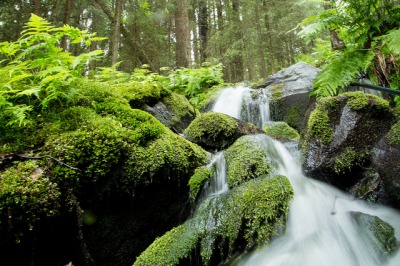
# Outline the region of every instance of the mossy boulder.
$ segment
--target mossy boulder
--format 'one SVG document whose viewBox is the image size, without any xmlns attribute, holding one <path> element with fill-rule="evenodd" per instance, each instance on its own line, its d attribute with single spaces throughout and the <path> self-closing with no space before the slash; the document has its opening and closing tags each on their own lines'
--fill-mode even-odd
<svg viewBox="0 0 400 266">
<path fill-rule="evenodd" d="M 266 91 L 271 96 L 270 106 L 271 120 L 276 121 L 283 121 L 287 123 L 292 127 L 300 131 L 303 129 L 303 123 L 304 117 L 308 109 L 315 100 L 309 97 L 309 93 L 312 91 L 314 79 L 320 70 L 304 62 L 299 62 L 272 75 L 256 86 L 256 87 Z"/>
<path fill-rule="evenodd" d="M 367 238 L 366 241 L 370 242 L 374 244 L 374 248 L 384 257 L 385 254 L 392 254 L 399 249 L 397 241 L 398 242 L 395 236 L 395 231 L 393 227 L 389 224 L 378 217 L 358 212 L 354 214 L 355 221 L 359 224 L 362 229 L 363 236 Z"/>
<path fill-rule="evenodd" d="M 315 178 L 325 180 L 333 184 L 343 188 L 347 188 L 353 185 L 362 178 L 362 168 L 370 165 L 372 149 L 377 142 L 388 132 L 395 120 L 394 112 L 389 106 L 388 102 L 376 96 L 359 92 L 348 92 L 335 97 L 327 97 L 318 100 L 316 104 L 312 107 L 306 119 L 307 123 L 304 131 L 301 137 L 301 144 L 303 151 L 303 166 L 306 173 Z"/>
<path fill-rule="evenodd" d="M 263 133 L 263 131 L 259 129 L 254 125 L 237 119 L 221 113 L 210 112 L 202 114 L 195 119 L 184 132 L 185 137 L 189 140 L 199 145 L 207 150 L 221 150 L 228 147 L 237 139 L 241 136 L 249 134 Z"/>
<path fill-rule="evenodd" d="M 172 93 L 169 95 L 164 97 L 159 101 L 152 105 L 145 105 L 144 110 L 151 114 L 163 124 L 175 132 L 182 133 L 185 128 L 194 120 L 198 113 L 198 112 L 190 103 L 185 96 L 174 93 Z"/>
<path fill-rule="evenodd" d="M 228 170 L 227 171 L 227 182 L 229 187 L 231 188 L 236 186 L 251 179 L 254 179 L 267 174 L 271 173 L 276 166 L 272 159 L 275 154 L 271 154 L 272 151 L 268 149 L 271 139 L 264 135 L 249 135 L 247 136 L 243 136 L 237 140 L 225 152 L 225 157 Z"/>
<path fill-rule="evenodd" d="M 398 174 L 400 171 L 400 165 L 398 162 L 398 158 L 400 158 L 400 129 L 400 122 L 398 121 L 392 126 L 390 130 L 376 145 L 373 150 L 372 157 L 374 166 L 382 180 L 387 194 L 389 203 L 394 205 L 400 208 L 400 178 Z"/>
<path fill-rule="evenodd" d="M 263 127 L 263 129 L 268 135 L 277 139 L 284 140 L 292 140 L 297 141 L 300 139 L 300 135 L 295 129 L 291 127 L 285 122 L 270 122 Z"/>
<path fill-rule="evenodd" d="M 261 246 L 269 242 L 272 236 L 277 234 L 277 226 L 284 226 L 280 220 L 287 215 L 290 201 L 294 192 L 287 178 L 280 176 L 273 177 L 265 177 L 248 181 L 224 194 L 219 197 L 211 197 L 202 202 L 194 217 L 188 220 L 183 224 L 173 229 L 154 241 L 137 259 L 134 265 L 216 265 L 237 254 L 250 249 L 257 245 Z"/>
</svg>

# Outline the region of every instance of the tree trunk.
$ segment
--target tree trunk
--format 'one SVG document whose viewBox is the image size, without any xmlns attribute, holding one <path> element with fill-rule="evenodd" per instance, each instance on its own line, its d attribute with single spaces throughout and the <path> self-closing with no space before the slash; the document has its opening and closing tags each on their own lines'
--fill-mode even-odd
<svg viewBox="0 0 400 266">
<path fill-rule="evenodd" d="M 175 0 L 175 23 L 176 45 L 176 66 L 179 67 L 186 67 L 186 68 L 190 66 L 190 38 L 189 19 L 188 8 L 189 8 L 187 0 Z"/>
<path fill-rule="evenodd" d="M 206 61 L 207 57 L 206 52 L 206 48 L 208 40 L 208 33 L 209 29 L 208 22 L 208 14 L 207 1 L 205 0 L 199 0 L 198 4 L 199 12 L 199 27 L 200 47 L 200 62 L 202 63 Z"/>
<path fill-rule="evenodd" d="M 345 45 L 342 39 L 339 38 L 338 33 L 334 30 L 329 28 L 330 38 L 332 50 L 343 50 L 345 47 Z M 332 9 L 332 4 L 330 0 L 325 0 L 324 3 L 324 8 L 325 10 L 329 10 Z"/>
<path fill-rule="evenodd" d="M 260 0 L 256 0 L 256 4 L 254 7 L 257 31 L 258 40 L 257 49 L 258 49 L 259 65 L 258 69 L 259 71 L 259 77 L 262 78 L 266 77 L 267 73 L 266 68 L 266 61 L 264 55 L 264 40 L 262 30 L 262 28 L 259 9 L 260 4 Z"/>
<path fill-rule="evenodd" d="M 69 23 L 71 8 L 71 0 L 66 0 L 65 7 L 65 11 L 63 20 L 63 24 L 65 25 Z M 68 47 L 67 46 L 67 36 L 63 36 L 62 40 L 61 41 L 61 48 L 65 51 L 67 51 Z"/>
<path fill-rule="evenodd" d="M 268 12 L 268 8 L 267 1 L 265 0 L 263 0 L 264 24 L 265 22 L 266 32 L 266 41 L 269 57 L 269 63 L 271 70 L 272 74 L 273 73 L 276 71 L 275 62 L 275 52 L 272 44 L 273 38 L 271 33 L 270 20 Z"/>
<path fill-rule="evenodd" d="M 111 53 L 111 64 L 113 65 L 117 63 L 119 51 L 119 47 L 121 34 L 121 21 L 123 6 L 123 0 L 116 0 L 115 5 L 115 11 L 113 19 L 113 26 L 112 24 L 113 29 L 111 43 L 111 49 L 110 47 Z"/>
<path fill-rule="evenodd" d="M 234 14 L 234 19 L 233 17 L 235 28 L 235 41 L 238 42 L 242 42 L 243 35 L 242 33 L 240 15 L 240 4 L 239 0 L 232 0 L 232 7 Z M 232 82 L 238 82 L 243 81 L 244 77 L 244 72 L 243 57 L 241 53 L 239 53 L 235 55 L 234 54 L 232 63 L 233 63 L 233 78 Z"/>
</svg>

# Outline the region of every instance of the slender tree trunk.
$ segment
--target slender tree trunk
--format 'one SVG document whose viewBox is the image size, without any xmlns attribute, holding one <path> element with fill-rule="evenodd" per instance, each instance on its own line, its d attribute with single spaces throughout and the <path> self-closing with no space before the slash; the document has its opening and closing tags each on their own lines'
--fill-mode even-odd
<svg viewBox="0 0 400 266">
<path fill-rule="evenodd" d="M 223 30 L 223 19 L 222 4 L 222 0 L 217 0 L 217 22 L 218 30 Z"/>
<path fill-rule="evenodd" d="M 119 51 L 119 47 L 121 34 L 121 23 L 122 13 L 124 1 L 122 0 L 116 0 L 115 5 L 115 11 L 113 21 L 113 29 L 111 43 L 111 64 L 113 65 L 117 63 Z"/>
<path fill-rule="evenodd" d="M 235 41 L 240 42 L 242 42 L 243 35 L 242 32 L 240 16 L 240 1 L 238 0 L 232 0 L 232 8 L 234 13 L 235 33 Z M 239 53 L 233 56 L 233 69 L 234 73 L 232 78 L 233 78 L 232 82 L 236 82 L 243 81 L 244 77 L 244 70 L 243 57 L 241 53 Z"/>
<path fill-rule="evenodd" d="M 41 1 L 39 0 L 34 0 L 34 11 L 33 13 L 39 16 L 42 16 L 41 11 Z"/>
<path fill-rule="evenodd" d="M 272 43 L 273 39 L 271 31 L 269 14 L 268 13 L 268 5 L 266 0 L 263 0 L 263 5 L 264 19 L 266 31 L 266 41 L 269 57 L 269 63 L 271 70 L 272 74 L 273 73 L 276 71 L 275 60 L 275 51 L 274 51 Z"/>
<path fill-rule="evenodd" d="M 71 0 L 66 0 L 65 7 L 65 11 L 63 20 L 63 24 L 65 25 L 69 23 L 71 10 Z M 68 47 L 67 46 L 67 36 L 63 36 L 63 37 L 61 41 L 61 48 L 65 51 L 67 51 Z"/>
<path fill-rule="evenodd" d="M 201 63 L 205 62 L 207 58 L 206 51 L 207 44 L 208 40 L 208 33 L 209 29 L 208 18 L 208 14 L 207 1 L 205 0 L 200 0 L 198 1 L 199 15 L 199 27 L 200 47 L 200 61 Z"/>
<path fill-rule="evenodd" d="M 330 38 L 332 50 L 343 50 L 345 47 L 345 45 L 342 39 L 339 38 L 338 33 L 334 30 L 329 28 Z M 331 0 L 325 0 L 324 3 L 324 9 L 327 10 L 332 9 L 332 5 Z"/>
<path fill-rule="evenodd" d="M 175 23 L 176 45 L 176 63 L 177 67 L 190 67 L 190 40 L 189 17 L 188 10 L 189 6 L 187 0 L 175 0 Z"/>
<path fill-rule="evenodd" d="M 259 68 L 258 66 L 259 73 L 259 77 L 261 78 L 266 77 L 267 73 L 266 68 L 266 61 L 264 55 L 264 40 L 262 30 L 261 20 L 260 15 L 259 6 L 261 6 L 259 0 L 256 1 L 255 10 L 255 14 L 257 33 L 258 38 L 257 43 L 258 54 L 259 62 Z"/>
</svg>

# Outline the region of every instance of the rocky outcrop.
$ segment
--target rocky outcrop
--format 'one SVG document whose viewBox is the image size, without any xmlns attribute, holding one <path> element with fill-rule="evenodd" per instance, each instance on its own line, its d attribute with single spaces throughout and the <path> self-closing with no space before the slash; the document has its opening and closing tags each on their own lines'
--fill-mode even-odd
<svg viewBox="0 0 400 266">
<path fill-rule="evenodd" d="M 273 121 L 283 121 L 296 129 L 302 129 L 304 117 L 307 110 L 314 100 L 309 97 L 309 95 L 313 87 L 313 83 L 316 76 L 320 70 L 304 62 L 300 62 L 284 69 L 269 77 L 259 85 L 255 86 L 258 88 L 262 88 L 268 91 L 271 96 L 270 108 L 271 112 L 271 117 Z"/>
<path fill-rule="evenodd" d="M 400 121 L 394 124 L 388 134 L 377 143 L 373 150 L 372 157 L 374 165 L 381 178 L 385 188 L 387 194 L 389 198 L 390 203 L 400 206 L 400 165 L 399 161 L 400 155 Z"/>
<path fill-rule="evenodd" d="M 149 104 L 144 105 L 143 109 L 151 114 L 158 120 L 163 124 L 172 130 L 177 133 L 182 133 L 185 128 L 194 120 L 197 114 L 196 110 L 184 96 L 174 93 L 171 94 L 163 98 L 153 105 Z"/>
<path fill-rule="evenodd" d="M 301 139 L 301 143 L 303 150 L 303 166 L 306 173 L 311 176 L 316 178 L 325 180 L 339 187 L 346 188 L 355 184 L 358 180 L 362 178 L 360 167 L 369 165 L 371 157 L 371 151 L 374 146 L 389 130 L 395 120 L 394 113 L 390 108 L 388 102 L 378 97 L 360 92 L 350 92 L 334 97 L 329 97 L 321 99 L 312 107 L 307 121 L 307 125 Z"/>
<path fill-rule="evenodd" d="M 225 114 L 211 112 L 202 114 L 195 119 L 184 132 L 185 137 L 189 140 L 199 145 L 205 149 L 211 151 L 222 150 L 228 147 L 233 143 L 241 136 L 250 134 L 265 133 L 260 129 L 258 129 L 255 125 L 241 121 Z"/>
</svg>

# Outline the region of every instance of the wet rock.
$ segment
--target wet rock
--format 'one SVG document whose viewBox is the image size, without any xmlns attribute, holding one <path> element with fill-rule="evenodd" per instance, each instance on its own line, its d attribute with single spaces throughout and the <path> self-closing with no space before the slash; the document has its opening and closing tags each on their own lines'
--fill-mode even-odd
<svg viewBox="0 0 400 266">
<path fill-rule="evenodd" d="M 271 104 L 270 108 L 271 112 L 271 117 L 273 121 L 283 121 L 296 129 L 302 129 L 304 116 L 307 110 L 314 100 L 309 97 L 309 95 L 312 89 L 314 80 L 316 76 L 321 70 L 303 62 L 299 62 L 285 69 L 284 69 L 269 77 L 266 80 L 256 87 L 266 89 L 271 95 Z"/>
<path fill-rule="evenodd" d="M 393 135 L 397 127 L 400 123 L 398 121 L 392 128 L 388 135 L 381 139 L 376 145 L 373 150 L 372 157 L 373 163 L 380 176 L 382 177 L 382 181 L 385 187 L 387 194 L 390 199 L 390 203 L 396 205 L 398 208 L 400 205 L 400 165 L 399 161 L 400 155 L 400 143 L 399 143 L 393 139 Z"/>
<path fill-rule="evenodd" d="M 194 120 L 197 114 L 196 110 L 184 96 L 174 93 L 163 98 L 159 101 L 152 105 L 144 105 L 143 109 L 151 114 L 158 120 L 163 124 L 172 130 L 177 133 L 182 133 L 185 128 Z"/>
<path fill-rule="evenodd" d="M 301 138 L 301 144 L 303 151 L 303 166 L 305 171 L 309 176 L 326 181 L 342 188 L 348 188 L 354 185 L 358 180 L 362 179 L 362 171 L 365 167 L 370 165 L 372 148 L 389 130 L 395 120 L 394 112 L 390 109 L 388 102 L 378 97 L 360 92 L 350 92 L 334 97 L 329 97 L 321 99 L 310 110 L 305 130 Z"/>
</svg>

